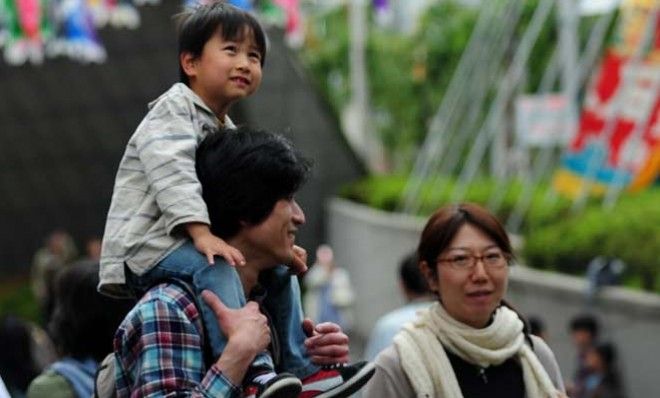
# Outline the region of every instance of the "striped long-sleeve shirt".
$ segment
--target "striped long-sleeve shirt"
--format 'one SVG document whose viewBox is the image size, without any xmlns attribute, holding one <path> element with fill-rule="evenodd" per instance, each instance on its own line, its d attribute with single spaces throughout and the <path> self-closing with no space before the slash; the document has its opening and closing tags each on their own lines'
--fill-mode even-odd
<svg viewBox="0 0 660 398">
<path fill-rule="evenodd" d="M 201 316 L 190 294 L 175 284 L 161 284 L 149 290 L 121 323 L 115 335 L 114 346 L 117 361 L 116 376 L 117 398 L 138 397 L 195 397 L 236 398 L 241 396 L 241 390 L 227 379 L 215 364 L 207 368 L 204 362 L 204 335 Z"/>
<path fill-rule="evenodd" d="M 116 296 L 126 295 L 124 268 L 125 263 L 136 275 L 142 275 L 185 241 L 185 235 L 178 227 L 185 223 L 198 222 L 209 224 L 207 209 L 201 195 L 201 187 L 195 171 L 195 155 L 197 147 L 208 134 L 217 132 L 220 124 L 216 116 L 190 88 L 181 83 L 176 83 L 170 89 L 149 105 L 149 111 L 130 139 L 118 169 L 111 203 L 105 227 L 100 264 L 100 290 L 104 293 Z M 235 127 L 227 116 L 224 121 L 225 127 L 231 128 Z"/>
</svg>

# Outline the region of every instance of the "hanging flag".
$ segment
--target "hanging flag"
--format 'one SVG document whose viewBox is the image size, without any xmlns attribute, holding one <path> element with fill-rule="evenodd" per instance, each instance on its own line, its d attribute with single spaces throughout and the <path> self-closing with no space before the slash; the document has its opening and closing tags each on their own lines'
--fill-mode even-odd
<svg viewBox="0 0 660 398">
<path fill-rule="evenodd" d="M 58 28 L 58 36 L 46 45 L 49 56 L 66 56 L 72 59 L 83 62 L 98 63 L 104 62 L 107 56 L 105 49 L 99 39 L 96 30 L 94 23 L 94 18 L 87 5 L 86 0 L 63 0 L 59 2 L 57 12 L 61 17 Z"/>
<path fill-rule="evenodd" d="M 34 64 L 42 64 L 44 57 L 43 44 L 48 40 L 52 31 L 46 9 L 44 0 L 4 0 L 2 21 L 5 27 L 3 42 L 5 46 L 4 57 L 7 63 L 14 65 L 20 65 L 28 61 Z"/>
<path fill-rule="evenodd" d="M 304 33 L 302 23 L 302 19 L 298 0 L 275 0 L 275 4 L 279 5 L 283 9 L 286 16 L 285 30 L 287 42 L 293 47 L 297 47 L 301 46 L 304 39 Z"/>
<path fill-rule="evenodd" d="M 118 28 L 123 28 L 136 29 L 140 23 L 140 16 L 132 0 L 112 0 L 117 3 L 111 8 L 109 21 L 112 26 Z"/>
<path fill-rule="evenodd" d="M 573 198 L 581 194 L 584 185 L 589 183 L 591 194 L 601 194 L 607 191 L 609 185 L 622 186 L 631 189 L 641 189 L 653 183 L 660 175 L 660 60 L 660 32 L 657 17 L 651 17 L 655 24 L 653 37 L 646 49 L 644 59 L 640 62 L 633 62 L 632 57 L 643 36 L 643 30 L 651 10 L 647 3 L 631 1 L 624 5 L 617 44 L 607 52 L 598 73 L 589 86 L 577 134 L 572 140 L 562 159 L 561 167 L 555 176 L 553 184 L 558 191 Z"/>
</svg>

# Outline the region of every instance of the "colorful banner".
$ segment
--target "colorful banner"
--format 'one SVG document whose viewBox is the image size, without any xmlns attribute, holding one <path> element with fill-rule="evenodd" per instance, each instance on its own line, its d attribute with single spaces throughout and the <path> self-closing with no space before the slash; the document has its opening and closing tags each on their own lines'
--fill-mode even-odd
<svg viewBox="0 0 660 398">
<path fill-rule="evenodd" d="M 561 168 L 555 175 L 554 186 L 559 192 L 573 198 L 579 197 L 586 184 L 591 194 L 602 194 L 613 184 L 633 190 L 642 189 L 654 183 L 660 176 L 660 55 L 660 31 L 658 27 L 659 18 L 655 17 L 655 32 L 644 52 L 643 62 L 633 62 L 633 55 L 643 36 L 640 31 L 645 25 L 651 10 L 646 4 L 641 5 L 630 1 L 622 11 L 618 42 L 614 48 L 607 52 L 598 72 L 590 83 L 578 130 L 562 159 Z"/>
<path fill-rule="evenodd" d="M 0 44 L 5 62 L 11 65 L 21 65 L 26 63 L 40 64 L 48 57 L 65 57 L 85 63 L 94 62 L 103 62 L 106 57 L 106 52 L 97 35 L 97 28 L 109 25 L 116 28 L 137 28 L 140 23 L 140 16 L 135 5 L 158 4 L 161 0 L 0 0 Z"/>
</svg>

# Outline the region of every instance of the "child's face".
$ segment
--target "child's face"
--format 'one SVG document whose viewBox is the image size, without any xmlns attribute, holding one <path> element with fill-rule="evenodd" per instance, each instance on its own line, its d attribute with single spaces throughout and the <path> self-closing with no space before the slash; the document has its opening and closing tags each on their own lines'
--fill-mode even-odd
<svg viewBox="0 0 660 398">
<path fill-rule="evenodd" d="M 226 114 L 231 104 L 254 93 L 259 86 L 262 78 L 261 55 L 255 42 L 252 32 L 247 28 L 239 38 L 231 39 L 223 39 L 220 31 L 214 34 L 204 45 L 201 56 L 196 59 L 189 55 L 184 55 L 182 59 L 183 67 L 189 77 L 191 89 L 198 94 L 211 109 L 219 116 Z"/>
</svg>

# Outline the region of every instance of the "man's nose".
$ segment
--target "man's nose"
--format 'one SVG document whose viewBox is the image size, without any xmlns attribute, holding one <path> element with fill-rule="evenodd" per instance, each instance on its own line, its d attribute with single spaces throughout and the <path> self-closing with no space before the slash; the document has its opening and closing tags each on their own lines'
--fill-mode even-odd
<svg viewBox="0 0 660 398">
<path fill-rule="evenodd" d="M 304 212 L 298 203 L 294 200 L 292 206 L 293 204 L 293 220 L 296 224 L 300 225 L 305 223 L 305 216 Z"/>
</svg>

